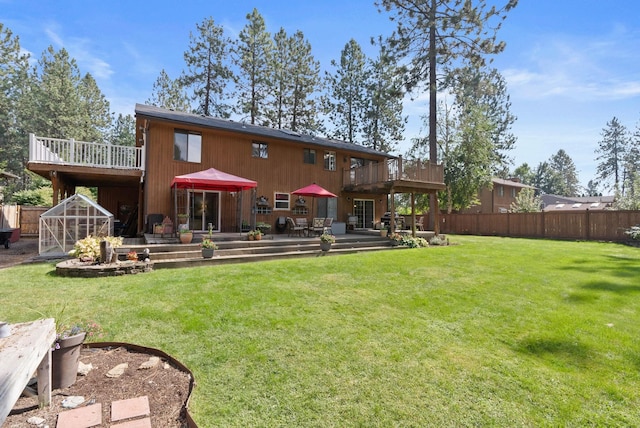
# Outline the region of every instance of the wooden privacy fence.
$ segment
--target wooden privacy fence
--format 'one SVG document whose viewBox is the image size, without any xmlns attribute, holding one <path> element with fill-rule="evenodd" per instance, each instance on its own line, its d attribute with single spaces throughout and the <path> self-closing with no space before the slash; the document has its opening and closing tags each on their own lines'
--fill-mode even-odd
<svg viewBox="0 0 640 428">
<path fill-rule="evenodd" d="M 466 214 L 442 214 L 440 229 L 441 233 L 540 238 L 609 241 L 625 241 L 630 238 L 623 232 L 631 226 L 640 224 L 640 211 L 588 211 L 582 212 L 549 212 L 527 213 L 488 213 Z"/>
</svg>

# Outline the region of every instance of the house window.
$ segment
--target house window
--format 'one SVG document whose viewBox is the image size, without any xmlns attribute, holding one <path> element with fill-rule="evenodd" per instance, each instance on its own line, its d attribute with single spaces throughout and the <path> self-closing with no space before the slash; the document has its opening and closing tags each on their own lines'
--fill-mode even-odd
<svg viewBox="0 0 640 428">
<path fill-rule="evenodd" d="M 289 210 L 290 208 L 290 194 L 286 193 L 275 192 L 274 197 L 274 210 Z"/>
<path fill-rule="evenodd" d="M 498 189 L 498 195 L 501 197 L 505 196 L 504 195 L 504 186 L 500 185 L 499 184 L 497 191 Z"/>
<path fill-rule="evenodd" d="M 511 188 L 511 194 L 512 198 L 516 198 L 517 194 L 516 196 L 516 190 L 515 188 Z"/>
<path fill-rule="evenodd" d="M 252 147 L 252 157 L 259 158 L 267 159 L 268 157 L 268 146 L 266 143 L 258 142 L 253 142 Z"/>
<path fill-rule="evenodd" d="M 174 160 L 184 161 L 188 162 L 199 163 L 201 162 L 201 135 L 199 134 L 181 130 L 175 130 L 174 135 Z"/>
<path fill-rule="evenodd" d="M 326 170 L 335 171 L 336 169 L 336 152 L 328 151 L 324 153 L 324 169 Z"/>
<path fill-rule="evenodd" d="M 306 164 L 315 164 L 316 162 L 316 151 L 312 149 L 306 149 L 305 147 L 303 157 L 303 162 Z"/>
</svg>

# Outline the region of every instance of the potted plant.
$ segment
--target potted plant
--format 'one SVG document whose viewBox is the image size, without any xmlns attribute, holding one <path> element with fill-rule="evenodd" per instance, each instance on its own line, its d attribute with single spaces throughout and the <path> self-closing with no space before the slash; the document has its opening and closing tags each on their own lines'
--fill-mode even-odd
<svg viewBox="0 0 640 428">
<path fill-rule="evenodd" d="M 94 339 L 102 336 L 102 329 L 98 323 L 91 321 L 89 322 L 80 322 L 72 324 L 58 324 L 56 327 L 56 337 L 52 345 L 51 363 L 52 389 L 65 388 L 75 383 L 78 367 L 81 347 L 86 339 Z"/>
<path fill-rule="evenodd" d="M 135 262 L 138 261 L 138 256 L 136 252 L 137 251 L 129 251 L 127 254 L 127 260 Z"/>
<path fill-rule="evenodd" d="M 388 226 L 383 222 L 380 227 L 380 236 L 383 237 L 387 237 L 388 233 Z"/>
<path fill-rule="evenodd" d="M 178 213 L 178 222 L 180 225 L 189 223 L 188 222 L 188 218 L 189 218 L 188 214 L 184 213 L 180 213 L 179 215 Z"/>
<path fill-rule="evenodd" d="M 320 235 L 320 239 L 321 243 L 320 244 L 321 250 L 325 252 L 330 250 L 331 246 L 335 241 L 335 236 L 330 234 L 326 232 L 324 232 L 324 233 Z"/>
<path fill-rule="evenodd" d="M 254 239 L 257 240 L 261 240 L 262 238 L 263 232 L 261 231 L 263 230 L 257 229 L 253 231 Z"/>
<path fill-rule="evenodd" d="M 189 229 L 181 229 L 179 230 L 179 234 L 180 242 L 183 244 L 190 244 L 193 238 L 193 232 Z"/>
<path fill-rule="evenodd" d="M 218 248 L 217 246 L 210 237 L 204 237 L 201 244 L 203 258 L 212 258 L 214 254 L 214 250 Z"/>
</svg>

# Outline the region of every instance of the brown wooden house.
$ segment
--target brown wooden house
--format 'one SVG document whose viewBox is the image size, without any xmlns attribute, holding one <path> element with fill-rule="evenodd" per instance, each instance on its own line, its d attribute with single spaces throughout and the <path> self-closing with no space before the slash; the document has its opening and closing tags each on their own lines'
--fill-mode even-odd
<svg viewBox="0 0 640 428">
<path fill-rule="evenodd" d="M 515 180 L 496 178 L 492 178 L 492 186 L 481 189 L 478 193 L 479 204 L 473 205 L 467 209 L 461 211 L 460 213 L 506 213 L 510 210 L 512 203 L 516 202 L 517 197 L 522 189 L 527 188 L 536 189 L 535 187 L 527 185 Z"/>
<path fill-rule="evenodd" d="M 75 186 L 98 186 L 98 202 L 124 223 L 133 218 L 133 233 L 150 232 L 150 228 L 158 219 L 168 217 L 177 225 L 183 213 L 188 215 L 190 228 L 196 231 L 207 231 L 210 224 L 218 232 L 240 232 L 244 226 L 253 228 L 259 222 L 270 224 L 274 232 L 281 231 L 281 219 L 287 217 L 332 217 L 337 222 L 346 222 L 348 217 L 357 217 L 356 228 L 371 228 L 386 211 L 395 211 L 390 196 L 396 193 L 432 193 L 444 188 L 442 166 L 434 164 L 407 160 L 358 145 L 282 130 L 137 104 L 135 109 L 136 119 L 136 148 L 44 138 L 31 135 L 29 169 L 51 180 L 54 188 L 54 201 L 75 193 Z M 183 188 L 171 187 L 175 177 L 211 169 L 257 183 L 256 187 L 241 190 L 215 185 Z M 315 182 L 335 194 L 337 198 L 298 198 L 290 192 Z"/>
</svg>

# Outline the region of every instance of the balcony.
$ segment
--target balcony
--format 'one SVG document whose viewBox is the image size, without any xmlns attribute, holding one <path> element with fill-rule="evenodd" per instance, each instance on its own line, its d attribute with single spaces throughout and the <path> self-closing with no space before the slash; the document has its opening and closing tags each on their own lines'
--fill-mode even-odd
<svg viewBox="0 0 640 428">
<path fill-rule="evenodd" d="M 142 181 L 144 177 L 145 161 L 145 153 L 142 147 L 121 146 L 109 144 L 41 137 L 29 133 L 29 156 L 28 169 L 44 178 L 51 180 L 54 188 L 78 186 L 96 187 L 105 186 L 133 186 Z"/>
<path fill-rule="evenodd" d="M 125 169 L 144 170 L 144 153 L 141 147 L 121 146 L 100 143 L 76 141 L 72 139 L 67 140 L 54 138 L 38 137 L 33 134 L 29 134 L 29 162 L 73 166 L 115 169 Z"/>
<path fill-rule="evenodd" d="M 344 191 L 357 192 L 386 193 L 392 192 L 397 193 L 423 192 L 428 193 L 445 188 L 443 166 L 434 163 L 417 160 L 405 160 L 401 157 L 394 159 L 388 159 L 382 162 L 368 164 L 364 166 L 343 171 L 343 187 Z"/>
</svg>

